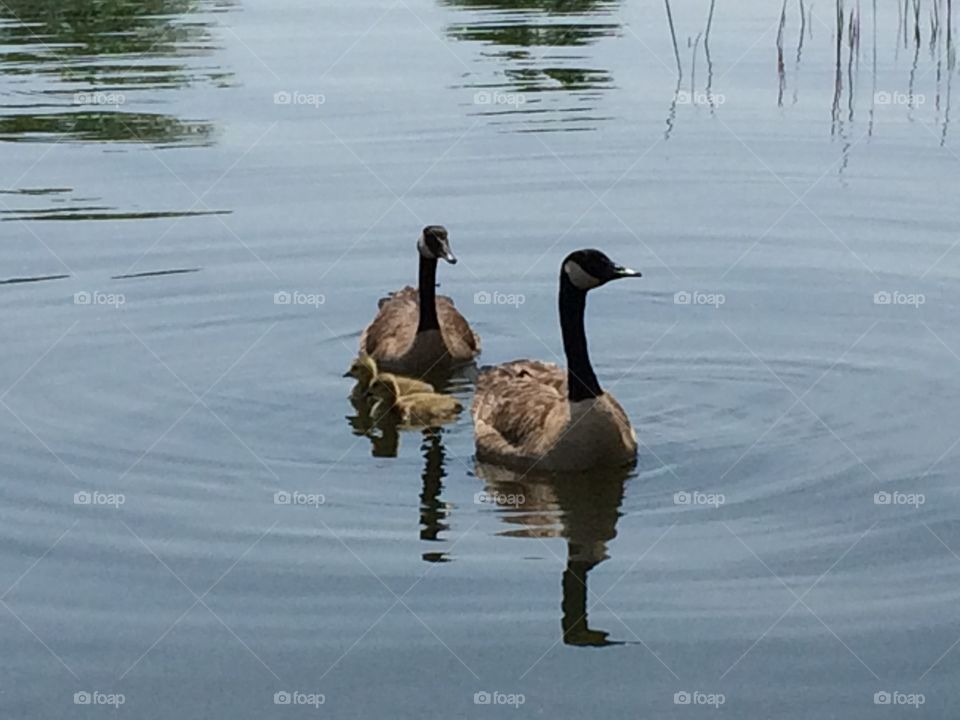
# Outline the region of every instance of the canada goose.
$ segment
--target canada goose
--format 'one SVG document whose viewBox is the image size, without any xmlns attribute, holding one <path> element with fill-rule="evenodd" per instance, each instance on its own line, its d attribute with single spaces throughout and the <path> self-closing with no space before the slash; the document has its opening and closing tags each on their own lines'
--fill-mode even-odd
<svg viewBox="0 0 960 720">
<path fill-rule="evenodd" d="M 364 397 L 369 393 L 371 385 L 377 377 L 391 377 L 397 385 L 400 395 L 408 395 L 414 393 L 433 392 L 434 388 L 431 384 L 411 378 L 385 373 L 380 373 L 375 360 L 367 355 L 363 355 L 353 361 L 344 377 L 353 377 L 358 381 L 351 394 L 354 397 Z"/>
<path fill-rule="evenodd" d="M 434 427 L 454 420 L 463 408 L 461 403 L 454 398 L 444 394 L 423 392 L 406 395 L 401 395 L 395 379 L 381 374 L 371 385 L 371 393 L 377 400 L 371 414 L 379 418 L 389 416 L 405 427 Z"/>
<path fill-rule="evenodd" d="M 640 276 L 639 272 L 618 266 L 599 250 L 580 250 L 569 255 L 562 263 L 559 286 L 559 311 L 567 371 L 551 363 L 528 360 L 520 360 L 485 369 L 480 373 L 472 412 L 475 425 L 477 460 L 530 470 L 535 468 L 546 471 L 579 471 L 595 467 L 627 465 L 635 459 L 637 448 L 636 435 L 623 408 L 611 395 L 602 390 L 590 362 L 584 326 L 584 315 L 587 292 L 615 279 Z"/>
<path fill-rule="evenodd" d="M 418 242 L 419 260 L 419 288 L 406 287 L 379 301 L 379 312 L 360 338 L 360 353 L 372 356 L 383 370 L 410 375 L 422 376 L 432 372 L 445 372 L 458 365 L 472 361 L 480 353 L 480 341 L 449 297 L 436 295 L 436 275 L 438 259 L 441 258 L 454 265 L 457 261 L 450 248 L 447 230 L 441 226 L 427 226 L 422 232 Z"/>
</svg>

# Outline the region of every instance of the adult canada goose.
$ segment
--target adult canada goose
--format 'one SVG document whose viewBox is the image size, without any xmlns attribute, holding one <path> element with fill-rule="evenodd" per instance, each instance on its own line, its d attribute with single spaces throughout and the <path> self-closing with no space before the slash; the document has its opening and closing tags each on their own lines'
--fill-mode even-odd
<svg viewBox="0 0 960 720">
<path fill-rule="evenodd" d="M 520 360 L 485 369 L 480 373 L 472 412 L 475 426 L 477 460 L 528 470 L 561 471 L 580 471 L 596 467 L 625 465 L 634 461 L 637 449 L 636 435 L 623 408 L 611 395 L 602 390 L 590 362 L 584 326 L 584 316 L 587 292 L 612 280 L 640 276 L 639 272 L 618 266 L 599 250 L 580 250 L 569 255 L 562 263 L 559 286 L 559 311 L 567 371 L 551 363 L 528 360 Z"/>
<path fill-rule="evenodd" d="M 422 392 L 433 392 L 434 388 L 431 384 L 411 378 L 380 372 L 375 361 L 369 355 L 363 355 L 353 361 L 344 377 L 353 377 L 358 381 L 351 394 L 354 397 L 363 397 L 369 394 L 371 385 L 378 377 L 391 378 L 397 385 L 400 395 L 405 395 Z"/>
<path fill-rule="evenodd" d="M 432 392 L 423 392 L 406 395 L 401 395 L 395 378 L 388 375 L 380 375 L 371 386 L 371 394 L 378 400 L 370 414 L 378 418 L 389 415 L 403 427 L 434 427 L 454 420 L 463 408 L 460 402 L 450 396 Z"/>
<path fill-rule="evenodd" d="M 480 353 L 480 341 L 449 297 L 436 295 L 436 277 L 438 258 L 454 265 L 457 261 L 451 250 L 447 230 L 441 226 L 428 226 L 423 230 L 418 242 L 419 260 L 419 288 L 406 287 L 379 301 L 379 313 L 361 335 L 360 352 L 373 357 L 381 368 L 386 371 L 421 377 L 432 372 L 445 372 L 458 365 L 472 361 Z"/>
</svg>

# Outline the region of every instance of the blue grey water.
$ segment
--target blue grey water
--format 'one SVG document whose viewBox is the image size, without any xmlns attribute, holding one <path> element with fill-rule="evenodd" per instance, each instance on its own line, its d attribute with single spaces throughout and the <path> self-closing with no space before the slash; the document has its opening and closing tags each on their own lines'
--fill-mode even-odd
<svg viewBox="0 0 960 720">
<path fill-rule="evenodd" d="M 0 5 L 0 281 L 0 422 L 0 714 L 6 718 L 71 718 L 115 711 L 139 718 L 683 717 L 714 712 L 745 718 L 955 717 L 960 656 L 960 501 L 954 468 L 960 445 L 960 272 L 957 129 L 951 125 L 951 91 L 956 72 L 943 3 L 920 3 L 921 41 L 896 1 L 845 3 L 839 47 L 832 3 L 779 4 L 744 0 L 674 4 L 676 51 L 660 0 L 356 0 L 350 3 L 298 0 L 4 0 Z M 382 293 L 416 281 L 415 237 L 424 224 L 445 223 L 461 263 L 440 268 L 440 281 L 483 337 L 483 363 L 561 355 L 554 294 L 560 258 L 576 247 L 597 246 L 645 278 L 592 293 L 587 324 L 597 373 L 630 414 L 641 440 L 638 466 L 626 473 L 582 478 L 519 477 L 474 465 L 469 415 L 435 433 L 369 434 L 348 400 L 347 366 Z M 450 388 L 468 404 L 469 375 Z"/>
</svg>

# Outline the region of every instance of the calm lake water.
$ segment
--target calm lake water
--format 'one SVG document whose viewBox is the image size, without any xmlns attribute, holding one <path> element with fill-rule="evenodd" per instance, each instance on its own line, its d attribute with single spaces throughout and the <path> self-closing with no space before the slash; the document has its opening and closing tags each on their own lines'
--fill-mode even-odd
<svg viewBox="0 0 960 720">
<path fill-rule="evenodd" d="M 0 365 L 0 705 L 4 718 L 74 718 L 115 709 L 136 718 L 686 717 L 717 712 L 736 718 L 950 717 L 960 712 L 960 494 L 952 468 L 960 452 L 960 272 L 957 129 L 950 123 L 955 67 L 942 14 L 922 0 L 920 45 L 896 0 L 846 4 L 839 47 L 832 3 L 780 4 L 741 0 L 676 3 L 676 56 L 664 4 L 653 0 L 355 0 L 347 4 L 301 0 L 5 0 L 0 5 L 0 310 L 4 316 Z M 642 443 L 637 468 L 614 476 L 536 479 L 475 466 L 469 414 L 437 433 L 365 434 L 342 376 L 382 293 L 416 280 L 415 237 L 429 223 L 446 224 L 461 264 L 440 268 L 440 281 L 483 337 L 483 363 L 561 354 L 555 299 L 559 260 L 574 248 L 595 246 L 645 274 L 642 281 L 593 293 L 587 323 L 598 376 L 630 413 Z M 469 374 L 449 389 L 469 403 Z"/>
</svg>

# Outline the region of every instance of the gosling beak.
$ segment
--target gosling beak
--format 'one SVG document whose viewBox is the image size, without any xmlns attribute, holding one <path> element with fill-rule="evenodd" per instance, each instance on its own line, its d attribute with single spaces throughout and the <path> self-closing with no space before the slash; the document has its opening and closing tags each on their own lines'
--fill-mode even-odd
<svg viewBox="0 0 960 720">
<path fill-rule="evenodd" d="M 342 377 L 346 378 L 353 377 L 349 370 L 342 375 Z"/>
</svg>

